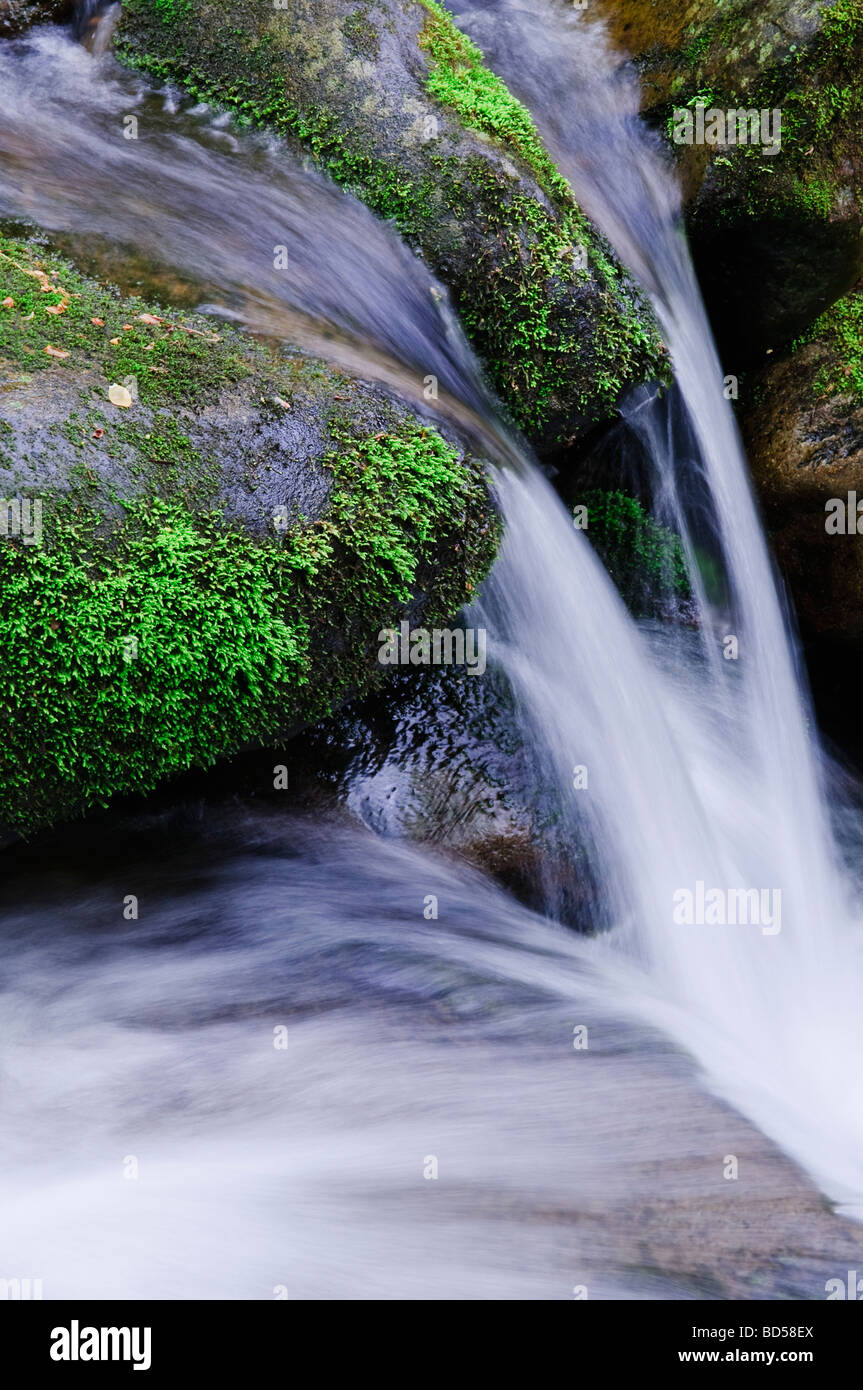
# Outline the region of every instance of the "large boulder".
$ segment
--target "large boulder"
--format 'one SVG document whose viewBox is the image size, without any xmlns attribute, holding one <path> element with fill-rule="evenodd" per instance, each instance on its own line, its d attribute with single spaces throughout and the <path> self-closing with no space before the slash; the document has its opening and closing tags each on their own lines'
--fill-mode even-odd
<svg viewBox="0 0 863 1390">
<path fill-rule="evenodd" d="M 581 210 L 546 152 L 527 111 L 485 66 L 480 51 L 456 28 L 448 12 L 432 0 L 289 0 L 276 7 L 253 0 L 175 0 L 125 0 L 115 42 L 121 59 L 301 143 L 337 179 L 398 228 L 451 290 L 463 324 L 515 419 L 542 449 L 572 442 L 589 427 L 612 416 L 621 392 L 635 382 L 667 373 L 667 357 L 648 307 Z"/>
<path fill-rule="evenodd" d="M 726 354 L 741 368 L 788 341 L 855 283 L 863 270 L 863 80 L 863 0 L 717 0 L 634 3 L 629 0 L 599 0 L 600 10 L 608 16 L 614 38 L 635 61 L 641 76 L 644 113 L 667 135 L 680 167 L 694 252 L 713 321 Z M 673 110 L 697 106 L 724 111 L 781 111 L 781 143 L 778 153 L 766 154 L 751 144 L 677 144 L 671 139 Z"/>
<path fill-rule="evenodd" d="M 0 762 L 0 828 L 21 832 L 102 803 L 119 791 L 147 791 L 165 776 L 252 743 L 284 737 L 376 682 L 387 670 L 377 662 L 380 630 L 403 621 L 443 627 L 469 597 L 492 559 L 497 529 L 480 462 L 383 392 L 298 353 L 270 349 L 210 320 L 121 298 L 40 248 L 0 238 L 0 705 L 4 734 Z"/>
<path fill-rule="evenodd" d="M 863 291 L 854 292 L 834 305 L 795 346 L 792 352 L 754 378 L 747 394 L 753 403 L 743 418 L 744 436 L 772 542 L 795 601 L 804 635 L 859 645 L 863 642 L 863 509 L 859 533 L 849 527 L 849 495 L 855 493 L 863 505 Z M 850 511 L 856 526 L 856 511 L 852 497 Z"/>
</svg>

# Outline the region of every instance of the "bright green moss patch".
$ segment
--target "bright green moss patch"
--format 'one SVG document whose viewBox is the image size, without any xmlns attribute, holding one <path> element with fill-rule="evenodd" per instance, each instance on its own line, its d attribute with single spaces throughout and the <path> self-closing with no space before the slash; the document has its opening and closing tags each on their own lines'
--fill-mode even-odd
<svg viewBox="0 0 863 1390">
<path fill-rule="evenodd" d="M 116 793 L 151 790 L 163 777 L 192 766 L 202 766 L 254 739 L 268 740 L 325 714 L 350 693 L 374 682 L 378 630 L 396 623 L 407 602 L 422 594 L 429 623 L 449 618 L 468 598 L 492 559 L 496 537 L 479 464 L 465 463 L 435 431 L 407 421 L 398 431 L 365 439 L 344 438 L 327 462 L 335 477 L 328 514 L 313 523 L 298 520 L 285 536 L 259 540 L 213 516 L 192 514 L 179 502 L 148 499 L 127 504 L 122 524 L 110 527 L 98 512 L 65 499 L 46 497 L 42 545 L 0 540 L 0 710 L 4 731 L 0 762 L 0 823 L 22 832 L 107 802 Z"/>
<path fill-rule="evenodd" d="M 690 589 L 684 549 L 680 537 L 669 528 L 656 521 L 637 499 L 619 491 L 591 490 L 579 499 L 587 507 L 588 525 L 586 533 L 628 606 L 639 616 L 651 616 L 688 597 Z"/>
<path fill-rule="evenodd" d="M 567 184 L 545 150 L 529 112 L 509 91 L 504 82 L 486 67 L 483 55 L 477 46 L 457 28 L 449 12 L 434 0 L 420 0 L 428 14 L 420 39 L 420 46 L 427 51 L 434 64 L 427 82 L 427 90 L 440 102 L 455 109 L 465 125 L 493 136 L 509 147 L 533 170 L 546 192 L 569 198 L 571 194 Z"/>
<path fill-rule="evenodd" d="M 497 229 L 495 277 L 480 270 L 471 298 L 460 307 L 465 328 L 492 369 L 493 375 L 519 424 L 529 432 L 536 430 L 567 399 L 587 414 L 613 416 L 621 390 L 652 360 L 651 373 L 661 380 L 667 375 L 667 360 L 657 353 L 657 343 L 645 321 L 622 299 L 613 310 L 600 311 L 588 325 L 563 319 L 553 285 L 574 283 L 584 274 L 573 261 L 578 245 L 585 245 L 583 220 L 579 210 L 566 211 L 558 221 L 536 200 L 520 194 L 514 201 L 515 216 L 502 217 Z M 530 265 L 525 269 L 521 257 L 523 225 L 530 229 L 533 245 Z M 612 284 L 617 272 L 600 256 L 593 260 Z"/>
<path fill-rule="evenodd" d="M 507 204 L 505 225 L 498 232 L 499 245 L 512 249 L 512 261 L 495 268 L 505 292 L 492 315 L 480 288 L 473 291 L 471 300 L 460 305 L 467 332 L 478 343 L 519 424 L 529 432 L 540 428 L 560 399 L 572 395 L 582 411 L 599 402 L 605 415 L 613 415 L 621 389 L 652 359 L 652 370 L 659 379 L 667 375 L 650 322 L 620 295 L 622 275 L 604 252 L 589 221 L 578 206 L 568 184 L 549 157 L 529 112 L 485 65 L 481 51 L 455 25 L 449 12 L 434 0 L 420 0 L 428 14 L 419 42 L 433 62 L 426 88 L 435 99 L 455 110 L 464 125 L 494 137 L 527 165 L 554 206 L 554 213 L 536 199 L 520 193 Z M 578 260 L 579 250 L 589 251 L 590 270 L 614 299 L 614 309 L 598 313 L 589 333 L 562 329 L 552 286 L 588 281 L 590 273 Z M 532 253 L 529 267 L 516 274 L 522 228 L 530 229 Z M 577 361 L 582 389 L 572 382 Z"/>
<path fill-rule="evenodd" d="M 859 401 L 863 401 L 863 293 L 855 292 L 838 301 L 811 325 L 805 334 L 793 344 L 795 350 L 806 344 L 818 341 L 825 347 L 827 360 L 817 373 L 813 389 L 822 396 L 852 395 Z"/>
<path fill-rule="evenodd" d="M 166 23 L 179 19 L 187 19 L 191 17 L 194 11 L 192 0 L 153 0 L 154 7 L 160 14 Z"/>
<path fill-rule="evenodd" d="M 116 791 L 148 790 L 169 772 L 195 764 L 204 766 L 257 728 L 276 730 L 281 699 L 295 702 L 308 678 L 308 625 L 289 602 L 294 565 L 274 547 L 259 548 L 246 535 L 221 530 L 214 521 L 189 516 L 177 508 L 159 502 L 134 505 L 109 545 L 99 535 L 99 516 L 61 511 L 45 547 L 0 544 L 0 662 L 5 740 L 0 759 L 0 819 L 19 830 L 107 800 Z"/>
</svg>

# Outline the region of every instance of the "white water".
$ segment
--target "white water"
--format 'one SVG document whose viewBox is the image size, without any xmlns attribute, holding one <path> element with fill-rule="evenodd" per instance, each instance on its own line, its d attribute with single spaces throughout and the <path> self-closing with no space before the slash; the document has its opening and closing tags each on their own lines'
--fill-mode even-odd
<svg viewBox="0 0 863 1390">
<path fill-rule="evenodd" d="M 767 552 L 736 427 L 678 218 L 677 186 L 635 116 L 637 94 L 613 68 L 600 30 L 549 5 L 507 9 L 511 27 L 496 28 L 495 64 L 549 121 L 545 133 L 582 201 L 650 292 L 668 347 L 697 450 L 682 469 L 666 447 L 660 406 L 646 401 L 632 411 L 651 450 L 661 508 L 687 537 L 692 495 L 712 517 L 712 544 L 724 563 L 728 603 L 716 612 L 696 581 L 702 653 L 685 629 L 665 634 L 660 671 L 552 492 L 536 477 L 504 479 L 500 491 L 508 537 L 492 583 L 492 608 L 508 645 L 507 668 L 515 678 L 539 747 L 555 768 L 564 802 L 581 813 L 603 854 L 605 879 L 626 922 L 626 951 L 644 966 L 634 997 L 702 1061 L 715 1087 L 804 1164 L 832 1198 L 863 1219 L 863 971 L 859 898 L 840 862 L 831 834 L 817 745 L 788 620 Z M 676 925 L 672 894 L 699 881 L 708 888 L 781 890 L 781 933 L 769 936 L 753 925 Z M 587 764 L 590 790 L 572 790 L 572 768 Z M 739 640 L 739 659 L 725 661 L 722 641 L 729 633 Z"/>
</svg>

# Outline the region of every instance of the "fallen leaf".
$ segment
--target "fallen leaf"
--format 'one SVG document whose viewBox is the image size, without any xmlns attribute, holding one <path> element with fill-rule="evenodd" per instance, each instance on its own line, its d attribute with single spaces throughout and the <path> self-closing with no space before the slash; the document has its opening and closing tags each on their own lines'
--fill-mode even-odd
<svg viewBox="0 0 863 1390">
<path fill-rule="evenodd" d="M 155 316 L 148 313 L 143 313 L 137 316 L 139 321 L 149 325 L 157 325 L 161 324 L 162 320 Z"/>
<path fill-rule="evenodd" d="M 47 306 L 46 311 L 48 314 L 57 315 L 63 314 L 66 310 L 66 304 L 60 304 L 62 305 Z"/>
<path fill-rule="evenodd" d="M 101 439 L 104 435 L 104 429 L 101 428 L 93 429 L 92 436 L 93 439 Z"/>
<path fill-rule="evenodd" d="M 69 351 L 56 348 L 50 345 L 46 345 L 44 351 L 46 354 L 56 358 L 67 358 L 71 355 Z"/>
<path fill-rule="evenodd" d="M 91 320 L 91 323 L 96 326 L 105 326 L 104 321 L 100 318 L 94 316 Z"/>
<path fill-rule="evenodd" d="M 123 331 L 131 331 L 133 327 L 131 323 L 122 325 Z"/>
<path fill-rule="evenodd" d="M 114 338 L 110 340 L 110 344 L 113 345 L 117 345 L 121 342 L 119 338 Z"/>
<path fill-rule="evenodd" d="M 132 397 L 128 389 L 121 385 L 115 383 L 110 386 L 108 392 L 108 398 L 111 403 L 120 408 L 129 408 L 132 403 Z"/>
<path fill-rule="evenodd" d="M 2 301 L 2 308 L 10 308 L 14 307 L 15 301 L 11 296 Z"/>
<path fill-rule="evenodd" d="M 274 396 L 272 399 L 274 403 L 286 410 L 290 410 L 290 405 L 287 401 L 282 398 L 278 396 Z"/>
</svg>

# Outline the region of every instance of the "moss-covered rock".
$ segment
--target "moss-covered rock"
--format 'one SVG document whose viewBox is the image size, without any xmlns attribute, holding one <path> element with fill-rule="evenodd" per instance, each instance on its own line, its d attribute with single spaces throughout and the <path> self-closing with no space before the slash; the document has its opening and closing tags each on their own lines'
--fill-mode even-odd
<svg viewBox="0 0 863 1390">
<path fill-rule="evenodd" d="M 656 124 L 668 131 L 673 109 L 700 104 L 720 110 L 781 110 L 781 149 L 771 156 L 751 145 L 672 145 L 681 167 L 694 252 L 719 337 L 741 365 L 788 341 L 855 283 L 863 270 L 863 14 L 863 0 L 669 0 L 669 4 L 631 4 L 629 0 L 601 0 L 601 7 L 613 13 L 615 38 L 634 56 L 642 78 L 645 110 Z"/>
<path fill-rule="evenodd" d="M 859 518 L 860 534 L 848 532 L 849 492 L 863 500 L 863 287 L 833 305 L 787 355 L 753 381 L 753 403 L 743 422 L 745 440 L 777 557 L 791 589 L 805 635 L 843 639 L 859 645 L 863 637 L 863 514 Z"/>
<path fill-rule="evenodd" d="M 313 359 L 252 342 L 209 320 L 155 308 L 101 288 L 39 248 L 0 237 L 0 498 L 0 711 L 5 734 L 0 755 L 0 825 L 20 832 L 105 802 L 113 793 L 150 790 L 162 777 L 254 742 L 284 737 L 377 680 L 378 632 L 406 617 L 429 626 L 449 620 L 471 594 L 493 557 L 496 529 L 481 464 L 379 390 L 340 375 Z"/>
<path fill-rule="evenodd" d="M 249 122 L 265 124 L 303 144 L 332 175 L 398 228 L 450 288 L 468 334 L 516 420 L 540 446 L 556 446 L 613 414 L 620 392 L 633 382 L 664 375 L 667 361 L 649 310 L 583 213 L 544 149 L 528 113 L 484 65 L 482 56 L 435 0 L 289 0 L 278 8 L 249 0 L 125 0 L 115 43 L 122 59 L 160 78 L 178 82 L 202 99 L 226 105 Z"/>
<path fill-rule="evenodd" d="M 579 523 L 608 571 L 626 604 L 637 617 L 667 616 L 679 611 L 691 594 L 683 543 L 676 533 L 655 519 L 638 499 L 619 490 L 590 489 L 580 492 L 574 519 Z"/>
</svg>

